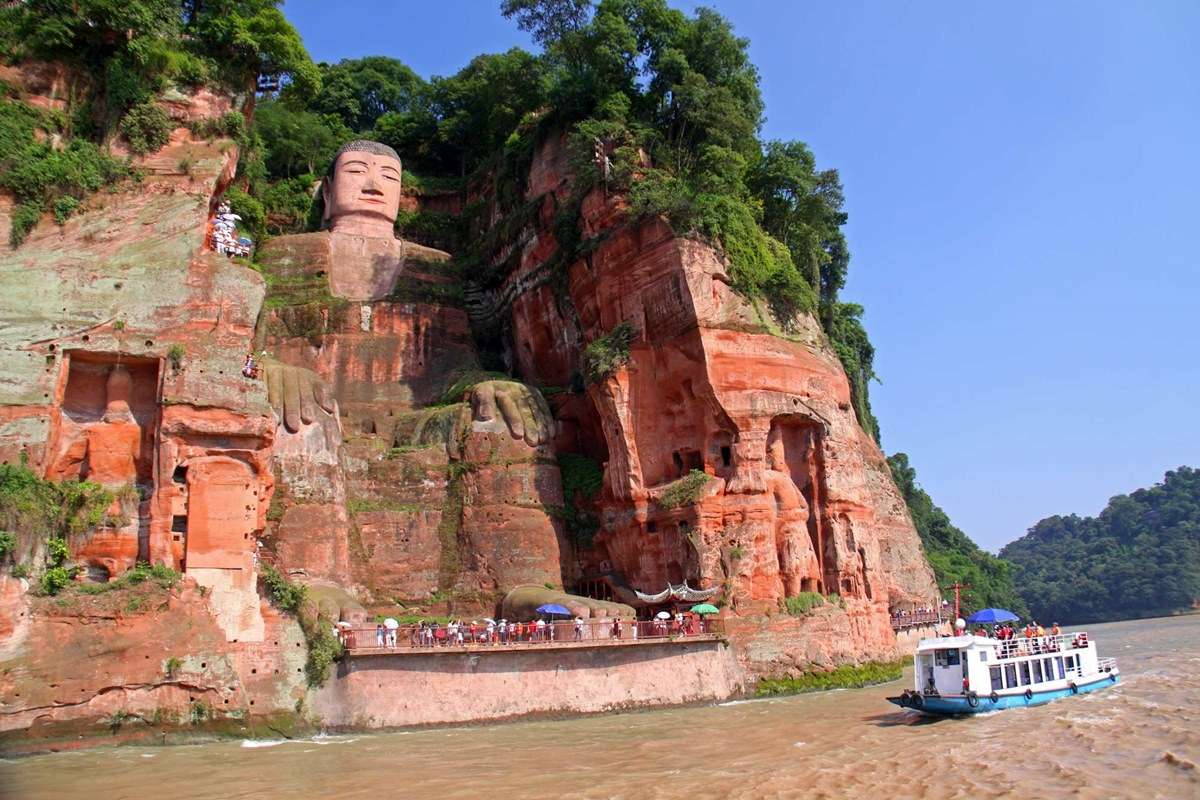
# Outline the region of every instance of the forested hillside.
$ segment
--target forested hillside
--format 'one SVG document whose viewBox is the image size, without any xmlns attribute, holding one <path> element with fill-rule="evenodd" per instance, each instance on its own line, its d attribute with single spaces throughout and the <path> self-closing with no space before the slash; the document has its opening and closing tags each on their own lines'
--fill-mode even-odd
<svg viewBox="0 0 1200 800">
<path fill-rule="evenodd" d="M 963 593 L 963 607 L 968 611 L 988 607 L 1007 608 L 1022 616 L 1027 613 L 1025 605 L 1013 585 L 1013 569 L 1011 564 L 982 550 L 964 533 L 952 524 L 948 516 L 917 483 L 916 472 L 905 453 L 897 453 L 887 458 L 893 477 L 904 497 L 939 585 L 947 596 L 951 593 L 945 589 L 956 581 L 968 586 Z"/>
<path fill-rule="evenodd" d="M 1081 623 L 1162 615 L 1192 608 L 1200 599 L 1200 470 L 1184 467 L 1167 472 L 1162 483 L 1112 498 L 1098 517 L 1056 516 L 1041 520 L 1023 537 L 1007 545 L 1000 554 L 1016 566 L 1016 582 L 1032 613 L 1040 620 Z"/>
</svg>

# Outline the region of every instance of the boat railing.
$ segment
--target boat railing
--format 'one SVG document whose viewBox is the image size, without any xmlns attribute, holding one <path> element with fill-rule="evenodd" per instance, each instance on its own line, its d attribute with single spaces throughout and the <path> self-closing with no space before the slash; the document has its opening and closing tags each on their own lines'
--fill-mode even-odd
<svg viewBox="0 0 1200 800">
<path fill-rule="evenodd" d="M 1026 656 L 1056 653 L 1066 650 L 1087 648 L 1090 644 L 1087 632 L 1073 632 L 1061 634 L 1036 637 L 1016 637 L 1012 639 L 1001 640 L 997 648 L 997 656 L 1000 660 Z"/>
<path fill-rule="evenodd" d="M 1098 669 L 1102 672 L 1108 673 L 1111 672 L 1117 668 L 1116 658 L 1103 658 L 1098 660 Z"/>
</svg>

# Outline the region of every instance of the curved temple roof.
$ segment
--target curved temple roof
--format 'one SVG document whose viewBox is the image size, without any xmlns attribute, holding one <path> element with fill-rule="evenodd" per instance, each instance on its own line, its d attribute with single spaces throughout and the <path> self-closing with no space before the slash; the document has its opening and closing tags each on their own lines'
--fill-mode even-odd
<svg viewBox="0 0 1200 800">
<path fill-rule="evenodd" d="M 639 600 L 647 604 L 656 604 L 665 602 L 669 599 L 684 602 L 700 602 L 711 599 L 720 591 L 719 587 L 701 590 L 689 587 L 686 581 L 677 585 L 668 584 L 667 588 L 656 594 L 648 594 L 634 590 Z"/>
</svg>

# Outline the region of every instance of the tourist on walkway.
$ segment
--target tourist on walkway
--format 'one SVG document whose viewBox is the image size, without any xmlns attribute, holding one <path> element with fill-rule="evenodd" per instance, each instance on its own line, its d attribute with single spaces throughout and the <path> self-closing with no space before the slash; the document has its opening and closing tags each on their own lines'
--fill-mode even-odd
<svg viewBox="0 0 1200 800">
<path fill-rule="evenodd" d="M 383 625 L 380 622 L 376 627 L 376 647 L 382 647 L 385 645 L 385 630 Z"/>
<path fill-rule="evenodd" d="M 536 624 L 536 637 L 537 641 L 545 641 L 547 626 L 545 619 L 539 619 Z"/>
<path fill-rule="evenodd" d="M 501 644 L 508 645 L 508 624 L 506 619 L 502 619 L 498 625 L 500 640 Z"/>
<path fill-rule="evenodd" d="M 582 640 L 584 622 L 581 617 L 577 616 L 574 621 L 574 640 L 578 641 Z"/>
<path fill-rule="evenodd" d="M 617 639 L 621 639 L 621 628 L 619 619 L 614 619 L 613 621 L 611 634 L 613 638 Z"/>
</svg>

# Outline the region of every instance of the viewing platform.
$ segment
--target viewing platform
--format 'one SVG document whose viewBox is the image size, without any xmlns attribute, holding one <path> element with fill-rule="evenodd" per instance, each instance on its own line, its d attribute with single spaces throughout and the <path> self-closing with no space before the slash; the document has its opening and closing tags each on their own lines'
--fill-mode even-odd
<svg viewBox="0 0 1200 800">
<path fill-rule="evenodd" d="M 902 630 L 915 627 L 930 625 L 937 625 L 949 619 L 939 611 L 916 611 L 899 613 L 891 615 L 891 623 L 893 630 Z"/>
<path fill-rule="evenodd" d="M 376 627 L 361 626 L 340 629 L 339 634 L 349 657 L 389 655 L 423 655 L 551 650 L 572 650 L 723 641 L 726 637 L 723 620 L 711 619 L 680 625 L 673 620 L 637 621 L 621 620 L 615 627 L 613 621 L 557 622 L 538 628 L 523 622 L 519 629 L 508 625 L 502 634 L 499 627 L 468 623 L 455 628 L 445 624 L 434 628 L 408 624 L 380 632 Z"/>
</svg>

